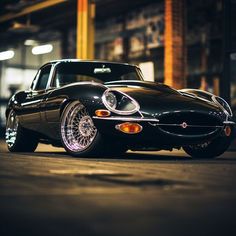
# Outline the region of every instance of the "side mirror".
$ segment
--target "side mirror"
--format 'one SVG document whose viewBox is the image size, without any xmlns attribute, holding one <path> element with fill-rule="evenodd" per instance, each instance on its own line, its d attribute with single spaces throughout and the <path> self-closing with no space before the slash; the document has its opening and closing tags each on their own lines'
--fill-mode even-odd
<svg viewBox="0 0 236 236">
<path fill-rule="evenodd" d="M 18 101 L 22 101 L 23 100 L 27 97 L 27 93 L 23 91 L 18 92 L 15 96 L 15 97 Z"/>
</svg>

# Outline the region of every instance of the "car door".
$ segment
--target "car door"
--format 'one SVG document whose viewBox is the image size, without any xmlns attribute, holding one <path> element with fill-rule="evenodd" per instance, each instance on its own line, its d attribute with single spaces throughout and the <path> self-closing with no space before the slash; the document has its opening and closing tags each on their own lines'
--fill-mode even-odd
<svg viewBox="0 0 236 236">
<path fill-rule="evenodd" d="M 48 88 L 49 80 L 51 74 L 52 66 L 51 64 L 46 65 L 40 69 L 31 86 L 31 90 L 27 92 L 25 100 L 21 104 L 21 112 L 23 119 L 24 126 L 27 128 L 38 131 L 40 129 L 41 121 L 41 104 L 49 92 Z"/>
</svg>

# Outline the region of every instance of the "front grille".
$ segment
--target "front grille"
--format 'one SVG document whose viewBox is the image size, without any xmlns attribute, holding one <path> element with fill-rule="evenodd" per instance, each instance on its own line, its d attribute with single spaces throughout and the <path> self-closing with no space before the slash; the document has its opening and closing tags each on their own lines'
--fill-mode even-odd
<svg viewBox="0 0 236 236">
<path fill-rule="evenodd" d="M 163 115 L 159 118 L 159 124 L 160 122 L 159 128 L 166 132 L 178 135 L 203 135 L 211 133 L 221 128 L 218 126 L 222 126 L 222 122 L 216 117 L 208 114 L 197 113 L 193 112 L 189 112 L 181 113 L 183 112 L 179 112 L 177 113 L 170 113 Z M 184 129 L 184 127 L 183 123 L 187 124 L 187 125 Z"/>
</svg>

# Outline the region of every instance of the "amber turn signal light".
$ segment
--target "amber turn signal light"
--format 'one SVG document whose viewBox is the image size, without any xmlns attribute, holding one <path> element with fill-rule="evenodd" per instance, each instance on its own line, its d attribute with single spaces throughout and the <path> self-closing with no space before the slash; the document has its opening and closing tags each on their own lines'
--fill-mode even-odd
<svg viewBox="0 0 236 236">
<path fill-rule="evenodd" d="M 96 116 L 101 117 L 106 117 L 110 116 L 110 111 L 101 109 L 100 110 L 96 110 L 95 112 Z"/>
<path fill-rule="evenodd" d="M 231 135 L 231 131 L 232 131 L 230 126 L 226 126 L 224 129 L 224 132 L 227 137 L 229 137 Z"/>
<path fill-rule="evenodd" d="M 124 133 L 131 134 L 136 134 L 141 132 L 142 130 L 142 126 L 137 123 L 126 122 L 118 125 L 116 125 L 116 129 L 117 129 Z"/>
</svg>

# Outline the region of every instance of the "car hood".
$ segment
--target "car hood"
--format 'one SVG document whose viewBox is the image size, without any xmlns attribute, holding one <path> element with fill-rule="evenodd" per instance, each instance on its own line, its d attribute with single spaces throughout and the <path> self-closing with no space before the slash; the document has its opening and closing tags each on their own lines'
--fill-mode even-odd
<svg viewBox="0 0 236 236">
<path fill-rule="evenodd" d="M 187 96 L 173 89 L 168 86 L 163 84 L 150 82 L 140 81 L 115 81 L 104 84 L 109 88 L 124 92 L 136 100 L 140 104 L 140 108 L 141 112 L 148 115 L 157 116 L 167 112 L 177 112 L 181 111 L 202 112 L 206 113 L 213 112 L 221 112 L 220 108 L 212 102 L 200 99 L 201 98 Z"/>
</svg>

